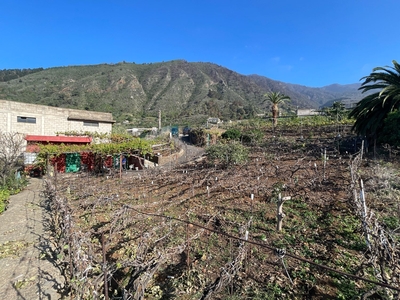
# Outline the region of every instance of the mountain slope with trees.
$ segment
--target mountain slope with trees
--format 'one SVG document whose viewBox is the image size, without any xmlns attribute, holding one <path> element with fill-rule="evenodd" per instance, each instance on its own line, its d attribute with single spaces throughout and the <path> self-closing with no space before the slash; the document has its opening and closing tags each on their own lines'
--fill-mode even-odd
<svg viewBox="0 0 400 300">
<path fill-rule="evenodd" d="M 146 120 L 151 124 L 157 117 L 160 109 L 165 121 L 171 123 L 195 122 L 208 116 L 219 117 L 226 120 L 247 118 L 257 113 L 269 112 L 270 108 L 264 101 L 264 94 L 270 92 L 280 92 L 292 98 L 290 105 L 282 108 L 287 111 L 299 108 L 317 108 L 327 101 L 340 98 L 341 93 L 321 88 L 313 88 L 280 82 L 257 75 L 246 76 L 212 63 L 188 62 L 181 59 L 167 62 L 143 64 L 126 63 L 60 67 L 45 69 L 35 69 L 35 72 L 26 72 L 25 76 L 0 82 L 0 99 L 70 108 L 111 112 L 118 121 L 127 120 L 136 124 Z M 350 89 L 362 99 L 356 87 Z"/>
</svg>

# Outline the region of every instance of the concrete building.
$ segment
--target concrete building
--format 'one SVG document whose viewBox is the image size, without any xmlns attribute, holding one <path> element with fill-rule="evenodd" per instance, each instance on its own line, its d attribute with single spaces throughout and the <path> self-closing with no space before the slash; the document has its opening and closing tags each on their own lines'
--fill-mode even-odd
<svg viewBox="0 0 400 300">
<path fill-rule="evenodd" d="M 297 112 L 297 116 L 312 116 L 319 115 L 321 114 L 319 110 L 313 109 L 297 109 L 296 114 Z"/>
<path fill-rule="evenodd" d="M 219 118 L 215 117 L 210 117 L 207 119 L 207 123 L 210 124 L 220 124 L 221 122 L 221 120 Z"/>
<path fill-rule="evenodd" d="M 63 133 L 70 132 L 82 133 L 89 132 L 105 134 L 111 133 L 112 125 L 114 121 L 111 113 L 97 112 L 62 108 L 3 100 L 0 100 L 0 132 L 9 133 L 17 133 L 23 136 L 26 142 L 22 148 L 25 166 L 33 164 L 37 156 L 38 149 L 37 144 L 91 144 L 92 138 L 88 136 L 71 136 L 63 135 Z"/>
<path fill-rule="evenodd" d="M 5 132 L 16 132 L 30 135 L 51 136 L 55 136 L 59 133 L 68 132 L 86 132 L 111 133 L 113 123 L 115 123 L 111 113 L 97 112 L 46 106 L 5 100 L 0 100 L 0 131 Z"/>
</svg>

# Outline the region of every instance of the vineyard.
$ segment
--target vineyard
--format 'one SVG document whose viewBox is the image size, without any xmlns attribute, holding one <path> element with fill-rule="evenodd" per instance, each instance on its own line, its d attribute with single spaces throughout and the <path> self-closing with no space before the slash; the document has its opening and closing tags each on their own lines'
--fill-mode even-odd
<svg viewBox="0 0 400 300">
<path fill-rule="evenodd" d="M 355 147 L 356 152 L 340 151 L 335 127 L 326 126 L 315 128 L 300 128 L 309 134 L 304 138 L 297 127 L 278 131 L 268 130 L 262 141 L 251 145 L 249 160 L 243 165 L 228 165 L 217 162 L 210 163 L 203 157 L 183 162 L 176 161 L 157 168 L 123 172 L 121 176 L 111 178 L 83 173 L 58 174 L 45 180 L 49 208 L 53 212 L 48 224 L 53 234 L 53 252 L 48 254 L 56 257 L 67 283 L 64 294 L 76 299 L 355 299 L 359 298 L 384 299 L 400 296 L 400 180 L 395 156 L 390 161 L 365 157 L 365 152 Z"/>
</svg>

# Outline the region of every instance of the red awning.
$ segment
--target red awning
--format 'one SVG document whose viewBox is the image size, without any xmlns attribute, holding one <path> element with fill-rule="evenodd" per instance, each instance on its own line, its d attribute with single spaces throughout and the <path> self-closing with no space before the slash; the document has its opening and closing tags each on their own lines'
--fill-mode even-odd
<svg viewBox="0 0 400 300">
<path fill-rule="evenodd" d="M 91 143 L 92 139 L 91 137 L 85 137 L 79 136 L 81 137 L 75 136 L 51 136 L 31 135 L 26 135 L 25 139 L 29 142 L 37 142 L 58 143 Z"/>
</svg>

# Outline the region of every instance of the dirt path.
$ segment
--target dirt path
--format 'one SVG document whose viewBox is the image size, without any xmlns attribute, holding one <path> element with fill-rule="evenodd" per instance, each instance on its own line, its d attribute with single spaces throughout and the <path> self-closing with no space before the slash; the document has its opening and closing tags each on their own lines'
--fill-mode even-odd
<svg viewBox="0 0 400 300">
<path fill-rule="evenodd" d="M 25 190 L 18 194 L 11 197 L 8 208 L 4 213 L 0 215 L 0 299 L 24 299 L 28 300 L 37 299 L 49 299 L 53 300 L 63 298 L 57 291 L 61 289 L 63 282 L 60 272 L 55 266 L 49 251 L 48 240 L 44 227 L 47 212 L 44 206 L 43 198 L 40 193 L 42 189 L 42 179 L 31 178 L 30 183 Z"/>
<path fill-rule="evenodd" d="M 185 163 L 201 157 L 204 153 L 205 152 L 204 148 L 198 147 L 191 144 L 188 136 L 184 136 L 179 139 L 175 139 L 178 143 L 179 147 L 180 147 L 184 150 L 184 154 L 178 158 L 179 163 Z"/>
</svg>

